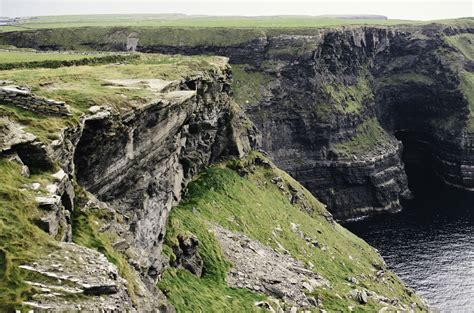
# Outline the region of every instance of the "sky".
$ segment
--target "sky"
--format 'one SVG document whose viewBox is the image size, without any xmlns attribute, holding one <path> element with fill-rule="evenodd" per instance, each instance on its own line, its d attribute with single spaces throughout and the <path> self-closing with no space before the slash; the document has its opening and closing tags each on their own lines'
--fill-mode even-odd
<svg viewBox="0 0 474 313">
<path fill-rule="evenodd" d="M 29 16 L 52 15 L 89 14 L 120 14 L 143 13 L 181 13 L 193 15 L 242 15 L 246 16 L 269 15 L 314 15 L 337 14 L 381 14 L 393 19 L 404 19 L 427 20 L 462 17 L 473 16 L 473 0 L 365 0 L 296 0 L 292 1 L 250 0 L 237 1 L 233 0 L 215 0 L 209 1 L 187 0 L 57 0 L 0 0 L 0 16 Z"/>
</svg>

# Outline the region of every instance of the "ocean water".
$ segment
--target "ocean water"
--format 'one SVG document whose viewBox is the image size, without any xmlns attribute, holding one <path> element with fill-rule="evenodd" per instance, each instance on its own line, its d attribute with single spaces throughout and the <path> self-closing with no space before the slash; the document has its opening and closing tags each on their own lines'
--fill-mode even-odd
<svg viewBox="0 0 474 313">
<path fill-rule="evenodd" d="M 434 178 L 428 175 L 409 176 L 410 187 L 414 192 L 414 199 L 404 203 L 404 210 L 396 214 L 386 214 L 343 225 L 365 240 L 374 247 L 378 249 L 391 269 L 419 294 L 425 298 L 432 307 L 444 312 L 474 312 L 474 192 L 461 191 L 443 186 Z"/>
</svg>

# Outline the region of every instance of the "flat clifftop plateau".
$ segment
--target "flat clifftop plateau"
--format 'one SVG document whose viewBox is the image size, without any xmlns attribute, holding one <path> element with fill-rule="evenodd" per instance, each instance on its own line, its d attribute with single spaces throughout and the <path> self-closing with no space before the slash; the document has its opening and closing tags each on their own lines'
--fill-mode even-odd
<svg viewBox="0 0 474 313">
<path fill-rule="evenodd" d="M 349 219 L 386 211 L 394 212 L 401 209 L 401 201 L 411 196 L 402 160 L 428 164 L 446 184 L 469 190 L 474 189 L 472 142 L 472 105 L 474 97 L 472 93 L 472 40 L 474 25 L 472 17 L 441 23 L 431 23 L 423 25 L 373 26 L 339 26 L 320 28 L 146 28 L 140 27 L 102 28 L 90 36 L 94 28 L 58 29 L 3 33 L 0 38 L 3 43 L 40 49 L 66 49 L 133 50 L 145 52 L 224 55 L 228 57 L 233 65 L 234 93 L 235 99 L 262 134 L 262 147 L 281 168 L 287 171 L 328 205 L 331 212 L 339 219 Z"/>
</svg>

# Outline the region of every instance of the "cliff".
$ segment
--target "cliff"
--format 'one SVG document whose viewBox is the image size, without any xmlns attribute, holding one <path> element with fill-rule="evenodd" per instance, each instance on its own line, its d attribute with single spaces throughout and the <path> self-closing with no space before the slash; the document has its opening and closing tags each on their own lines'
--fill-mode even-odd
<svg viewBox="0 0 474 313">
<path fill-rule="evenodd" d="M 42 94 L 57 97 L 68 103 L 72 114 L 65 116 L 51 115 L 19 100 L 1 103 L 2 117 L 1 121 L 2 199 L 2 236 L 6 236 L 2 243 L 2 304 L 8 307 L 23 299 L 24 306 L 46 310 L 96 310 L 97 302 L 95 296 L 100 295 L 105 299 L 101 305 L 102 309 L 121 310 L 132 308 L 132 303 L 139 310 L 159 307 L 164 301 L 155 287 L 157 276 L 162 270 L 161 248 L 169 209 L 179 202 L 182 190 L 190 179 L 210 163 L 224 156 L 244 154 L 251 148 L 247 136 L 238 139 L 239 131 L 232 131 L 232 111 L 230 105 L 230 70 L 224 58 L 201 58 L 199 62 L 187 58 L 165 59 L 158 57 L 145 57 L 135 64 L 103 65 L 108 69 L 88 67 L 61 69 L 6 71 L 0 74 L 15 84 L 26 85 Z M 98 227 L 98 215 L 106 220 Z M 154 65 L 164 60 L 169 66 Z M 191 69 L 199 63 L 199 71 Z M 153 80 L 147 77 L 154 72 Z M 42 75 L 39 81 L 35 74 Z"/>
<path fill-rule="evenodd" d="M 232 100 L 232 72 L 225 58 L 148 55 L 139 54 L 129 62 L 49 68 L 21 64 L 23 69 L 0 71 L 0 81 L 16 90 L 31 90 L 34 96 L 68 108 L 68 115 L 42 110 L 17 100 L 0 103 L 0 237 L 0 303 L 4 309 L 34 309 L 40 311 L 172 311 L 207 310 L 289 311 L 313 309 L 344 310 L 349 308 L 371 310 L 385 309 L 427 310 L 427 305 L 392 273 L 374 249 L 336 223 L 323 204 L 295 180 L 279 169 L 265 156 L 254 151 L 261 137 Z M 40 54 L 45 60 L 52 55 Z"/>
<path fill-rule="evenodd" d="M 226 55 L 234 65 L 235 99 L 262 134 L 262 147 L 281 168 L 287 171 L 322 200 L 338 219 L 349 219 L 384 211 L 394 212 L 401 209 L 400 201 L 411 196 L 401 154 L 405 150 L 405 160 L 426 164 L 448 184 L 469 190 L 473 190 L 472 123 L 472 48 L 473 19 L 466 18 L 447 24 L 432 24 L 417 26 L 353 26 L 313 29 L 206 29 L 106 28 L 91 37 L 87 28 L 52 30 L 40 30 L 2 34 L 1 39 L 4 43 L 15 43 L 21 47 L 65 49 L 84 47 L 104 50 L 124 50 L 129 49 L 146 52 Z M 80 40 L 70 41 L 73 36 Z"/>
</svg>

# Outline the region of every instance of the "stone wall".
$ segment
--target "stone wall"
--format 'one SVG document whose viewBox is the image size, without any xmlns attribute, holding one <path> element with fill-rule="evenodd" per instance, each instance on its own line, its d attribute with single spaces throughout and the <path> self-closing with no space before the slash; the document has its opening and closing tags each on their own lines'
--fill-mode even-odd
<svg viewBox="0 0 474 313">
<path fill-rule="evenodd" d="M 17 106 L 27 110 L 39 113 L 66 116 L 70 115 L 69 107 L 62 101 L 57 101 L 41 97 L 33 94 L 28 88 L 10 85 L 0 87 L 0 102 L 3 102 Z"/>
</svg>

